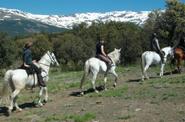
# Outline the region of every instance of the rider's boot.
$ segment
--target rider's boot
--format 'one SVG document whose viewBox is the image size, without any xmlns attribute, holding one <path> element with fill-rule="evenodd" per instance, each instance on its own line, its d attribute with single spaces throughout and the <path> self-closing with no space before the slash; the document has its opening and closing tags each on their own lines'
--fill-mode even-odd
<svg viewBox="0 0 185 122">
<path fill-rule="evenodd" d="M 44 81 L 43 82 L 43 78 L 40 73 L 39 75 L 38 73 L 38 80 L 39 86 L 44 87 L 46 87 L 46 85 Z"/>
<path fill-rule="evenodd" d="M 160 51 L 160 52 L 159 56 L 160 54 L 162 65 L 164 62 L 164 55 L 165 55 L 163 51 Z"/>
</svg>

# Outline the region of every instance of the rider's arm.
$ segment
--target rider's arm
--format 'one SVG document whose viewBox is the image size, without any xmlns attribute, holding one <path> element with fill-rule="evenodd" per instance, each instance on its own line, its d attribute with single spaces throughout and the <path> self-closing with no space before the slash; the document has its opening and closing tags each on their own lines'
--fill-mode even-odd
<svg viewBox="0 0 185 122">
<path fill-rule="evenodd" d="M 24 61 L 24 66 L 26 67 L 30 67 L 30 65 L 27 65 Z"/>
<path fill-rule="evenodd" d="M 102 44 L 101 49 L 101 51 L 104 56 L 107 56 L 104 50 L 104 46 Z"/>
<path fill-rule="evenodd" d="M 156 45 L 159 50 L 161 50 L 160 46 L 159 45 L 158 39 L 155 39 Z"/>
</svg>

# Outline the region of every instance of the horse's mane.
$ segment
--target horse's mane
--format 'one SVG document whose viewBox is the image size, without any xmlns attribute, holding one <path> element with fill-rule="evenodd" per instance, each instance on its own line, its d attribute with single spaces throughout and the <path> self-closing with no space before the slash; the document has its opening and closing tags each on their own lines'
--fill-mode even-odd
<svg viewBox="0 0 185 122">
<path fill-rule="evenodd" d="M 117 55 L 115 55 L 119 52 L 116 48 L 115 50 L 109 53 L 108 52 L 108 56 L 112 59 L 110 60 L 115 61 L 116 58 L 117 60 Z"/>
<path fill-rule="evenodd" d="M 48 52 L 51 52 L 49 51 L 48 51 L 45 53 L 44 54 L 40 59 L 38 62 L 42 61 Z"/>
<path fill-rule="evenodd" d="M 108 56 L 113 57 L 115 56 L 116 51 L 115 50 L 109 53 L 108 52 Z"/>
</svg>

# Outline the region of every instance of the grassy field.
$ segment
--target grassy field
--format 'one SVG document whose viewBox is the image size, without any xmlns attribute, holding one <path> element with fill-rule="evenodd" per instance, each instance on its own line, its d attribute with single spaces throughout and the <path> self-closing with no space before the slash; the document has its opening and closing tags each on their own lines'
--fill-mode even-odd
<svg viewBox="0 0 185 122">
<path fill-rule="evenodd" d="M 107 85 L 108 83 L 108 89 L 106 92 L 99 88 L 100 92 L 97 94 L 90 90 L 91 86 L 90 82 L 90 78 L 88 78 L 84 85 L 84 89 L 88 91 L 84 96 L 78 96 L 80 80 L 82 76 L 83 72 L 82 71 L 74 72 L 61 72 L 53 68 L 50 73 L 50 79 L 47 84 L 49 92 L 49 100 L 47 104 L 41 108 L 37 107 L 33 104 L 36 100 L 38 95 L 38 88 L 35 88 L 34 91 L 28 90 L 23 90 L 19 96 L 18 101 L 19 105 L 23 108 L 23 111 L 21 112 L 14 111 L 11 116 L 8 117 L 5 115 L 4 104 L 1 105 L 0 110 L 0 122 L 185 122 L 185 73 L 178 74 L 166 75 L 162 78 L 158 77 L 160 67 L 151 67 L 149 70 L 149 74 L 152 78 L 143 82 L 141 80 L 141 71 L 139 65 L 123 67 L 116 68 L 119 75 L 119 80 L 118 85 L 115 89 L 113 86 L 113 77 L 109 74 Z M 102 84 L 103 75 L 99 75 L 96 84 L 97 86 L 101 86 Z M 169 68 L 167 67 L 165 71 L 168 74 Z"/>
</svg>

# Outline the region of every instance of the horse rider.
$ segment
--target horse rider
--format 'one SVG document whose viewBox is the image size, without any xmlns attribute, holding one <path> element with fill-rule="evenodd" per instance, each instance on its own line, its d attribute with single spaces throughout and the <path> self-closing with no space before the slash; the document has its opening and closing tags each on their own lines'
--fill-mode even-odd
<svg viewBox="0 0 185 122">
<path fill-rule="evenodd" d="M 159 47 L 159 42 L 157 38 L 157 34 L 155 33 L 153 33 L 153 39 L 151 41 L 151 47 L 152 51 L 154 51 L 160 55 L 162 63 L 164 63 L 164 54 L 161 50 L 160 45 Z"/>
<path fill-rule="evenodd" d="M 23 65 L 24 67 L 34 69 L 34 71 L 35 71 L 37 75 L 38 81 L 39 86 L 44 87 L 46 87 L 46 85 L 44 81 L 43 82 L 43 77 L 41 75 L 41 69 L 40 69 L 34 64 L 35 60 L 32 61 L 32 53 L 30 48 L 32 47 L 33 43 L 34 42 L 29 41 L 24 45 L 23 52 Z"/>
<path fill-rule="evenodd" d="M 107 64 L 108 68 L 110 68 L 112 64 L 112 61 L 111 60 L 105 52 L 104 47 L 104 45 L 105 43 L 103 39 L 101 41 L 100 39 L 96 45 L 96 57 L 101 60 L 105 62 Z"/>
</svg>

